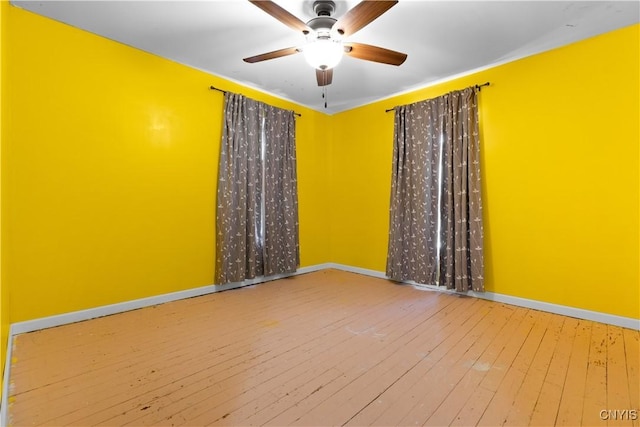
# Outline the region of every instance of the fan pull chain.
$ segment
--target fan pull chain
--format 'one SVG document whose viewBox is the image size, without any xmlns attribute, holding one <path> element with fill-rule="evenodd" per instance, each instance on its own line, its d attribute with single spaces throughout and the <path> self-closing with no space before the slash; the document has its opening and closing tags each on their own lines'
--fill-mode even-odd
<svg viewBox="0 0 640 427">
<path fill-rule="evenodd" d="M 327 70 L 328 69 L 324 68 L 320 70 L 320 74 L 318 74 L 318 84 L 321 86 L 322 90 L 322 97 L 324 101 L 324 108 L 326 109 L 328 106 L 328 93 L 327 89 L 328 83 L 328 75 Z"/>
<path fill-rule="evenodd" d="M 327 85 L 323 86 L 323 90 L 322 97 L 323 98 L 325 102 L 324 103 L 324 108 L 326 109 L 328 104 L 327 103 L 327 98 L 328 100 L 327 93 Z"/>
</svg>

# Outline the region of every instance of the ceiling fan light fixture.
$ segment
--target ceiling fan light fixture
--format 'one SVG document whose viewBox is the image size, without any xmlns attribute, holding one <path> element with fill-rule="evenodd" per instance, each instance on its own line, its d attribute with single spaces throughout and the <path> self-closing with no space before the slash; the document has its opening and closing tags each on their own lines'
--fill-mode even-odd
<svg viewBox="0 0 640 427">
<path fill-rule="evenodd" d="M 339 64 L 344 52 L 344 48 L 342 42 L 333 40 L 328 38 L 320 38 L 309 42 L 303 47 L 303 53 L 306 60 L 312 67 L 322 70 L 331 69 Z"/>
</svg>

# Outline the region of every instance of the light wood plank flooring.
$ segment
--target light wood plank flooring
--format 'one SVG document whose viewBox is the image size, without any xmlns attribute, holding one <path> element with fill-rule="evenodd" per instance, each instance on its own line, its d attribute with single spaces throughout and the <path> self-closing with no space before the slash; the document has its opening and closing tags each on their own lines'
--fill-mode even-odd
<svg viewBox="0 0 640 427">
<path fill-rule="evenodd" d="M 331 269 L 255 286 L 189 299 L 17 336 L 14 340 L 9 411 L 10 426 L 40 425 L 305 425 L 483 425 L 640 425 L 630 413 L 612 411 L 639 410 L 639 332 L 478 299 L 422 290 L 369 277 Z M 601 410 L 610 409 L 608 420 L 601 420 Z"/>
</svg>

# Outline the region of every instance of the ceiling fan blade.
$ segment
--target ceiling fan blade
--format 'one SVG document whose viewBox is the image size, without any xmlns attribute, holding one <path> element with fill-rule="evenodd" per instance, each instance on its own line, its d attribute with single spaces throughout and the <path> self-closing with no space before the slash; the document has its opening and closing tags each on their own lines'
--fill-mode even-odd
<svg viewBox="0 0 640 427">
<path fill-rule="evenodd" d="M 391 1 L 373 0 L 366 0 L 359 3 L 340 18 L 338 20 L 334 25 L 332 29 L 345 37 L 355 33 L 376 19 L 392 7 L 399 1 L 395 0 Z"/>
<path fill-rule="evenodd" d="M 325 86 L 331 84 L 332 80 L 333 73 L 333 69 L 328 69 L 324 70 L 316 69 L 316 74 L 318 85 L 319 86 Z"/>
<path fill-rule="evenodd" d="M 254 63 L 267 60 L 273 59 L 290 55 L 298 53 L 300 50 L 294 46 L 289 48 L 281 49 L 246 58 L 242 60 L 248 63 Z"/>
<path fill-rule="evenodd" d="M 345 54 L 355 58 L 381 63 L 399 66 L 406 60 L 407 54 L 371 45 L 359 43 L 345 43 Z"/>
<path fill-rule="evenodd" d="M 274 2 L 269 0 L 248 0 L 253 4 L 284 24 L 297 31 L 300 31 L 306 34 L 312 30 L 301 20 Z"/>
</svg>

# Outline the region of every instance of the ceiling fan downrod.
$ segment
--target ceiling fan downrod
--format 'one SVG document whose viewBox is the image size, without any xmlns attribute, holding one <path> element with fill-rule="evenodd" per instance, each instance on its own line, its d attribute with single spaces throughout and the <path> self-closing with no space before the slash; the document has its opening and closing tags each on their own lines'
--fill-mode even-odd
<svg viewBox="0 0 640 427">
<path fill-rule="evenodd" d="M 334 1 L 328 0 L 316 0 L 313 4 L 313 9 L 317 16 L 332 16 L 335 10 L 335 5 Z"/>
<path fill-rule="evenodd" d="M 335 11 L 335 3 L 330 0 L 316 0 L 313 4 L 313 9 L 317 16 L 308 21 L 306 25 L 316 33 L 314 37 L 329 39 L 331 29 L 337 21 L 332 15 Z"/>
</svg>

